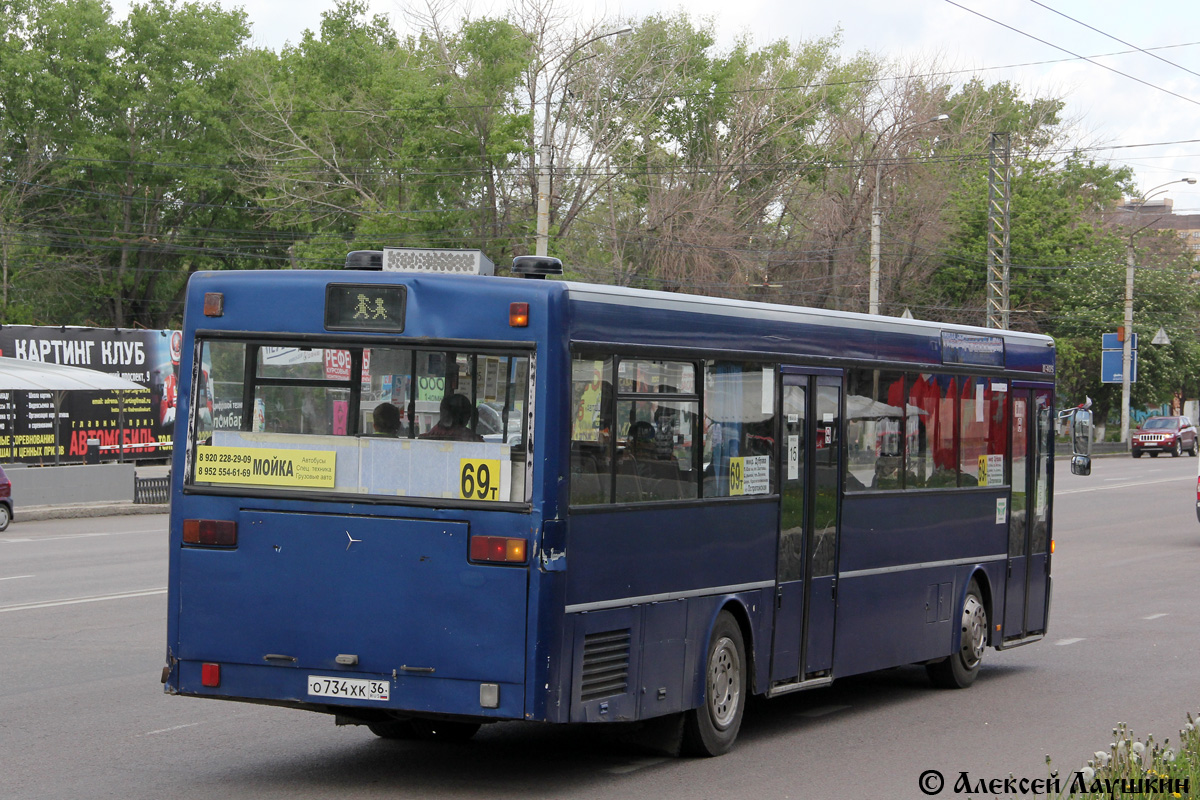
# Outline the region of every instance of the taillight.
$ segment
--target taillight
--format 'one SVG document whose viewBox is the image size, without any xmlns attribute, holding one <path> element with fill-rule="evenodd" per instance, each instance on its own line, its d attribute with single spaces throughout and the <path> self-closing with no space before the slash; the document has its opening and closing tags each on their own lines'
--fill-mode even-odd
<svg viewBox="0 0 1200 800">
<path fill-rule="evenodd" d="M 500 563 L 526 563 L 526 541 L 521 538 L 490 536 L 472 536 L 470 540 L 470 560 L 477 562 Z"/>
<path fill-rule="evenodd" d="M 514 302 L 510 304 L 510 318 L 509 323 L 511 327 L 527 327 L 529 323 L 529 304 L 525 302 Z"/>
<path fill-rule="evenodd" d="M 208 687 L 215 688 L 220 686 L 220 673 L 221 671 L 220 664 L 214 663 L 203 663 L 201 671 L 201 682 L 203 686 Z"/>
<path fill-rule="evenodd" d="M 223 547 L 237 547 L 237 527 L 235 522 L 223 520 L 185 519 L 183 523 L 183 543 L 189 545 Z"/>
<path fill-rule="evenodd" d="M 6 481 L 6 482 L 0 484 L 0 498 L 6 498 L 11 496 L 11 483 Z"/>
</svg>

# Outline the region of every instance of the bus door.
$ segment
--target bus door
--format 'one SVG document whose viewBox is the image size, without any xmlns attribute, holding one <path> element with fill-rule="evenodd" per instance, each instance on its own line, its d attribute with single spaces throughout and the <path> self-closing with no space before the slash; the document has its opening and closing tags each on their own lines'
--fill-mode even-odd
<svg viewBox="0 0 1200 800">
<path fill-rule="evenodd" d="M 841 477 L 840 457 L 841 376 L 834 375 L 784 374 L 782 384 L 781 505 L 774 635 L 771 674 L 773 690 L 784 690 L 807 681 L 827 679 L 832 665 L 835 612 L 835 569 L 838 534 L 838 501 Z"/>
<path fill-rule="evenodd" d="M 1052 392 L 1047 389 L 1014 388 L 1012 394 L 1012 470 L 1003 639 L 1014 640 L 1044 632 L 1049 566 L 1049 450 L 1052 434 Z"/>
</svg>

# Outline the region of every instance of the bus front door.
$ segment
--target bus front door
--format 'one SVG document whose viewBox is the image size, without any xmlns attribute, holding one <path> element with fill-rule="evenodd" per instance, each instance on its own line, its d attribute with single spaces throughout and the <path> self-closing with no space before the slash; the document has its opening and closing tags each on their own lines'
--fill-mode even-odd
<svg viewBox="0 0 1200 800">
<path fill-rule="evenodd" d="M 840 436 L 841 376 L 784 374 L 782 383 L 781 492 L 781 506 L 774 633 L 771 671 L 772 691 L 781 692 L 813 680 L 827 680 L 832 665 L 835 611 L 835 569 L 838 534 L 838 499 L 840 491 Z"/>
<path fill-rule="evenodd" d="M 1052 435 L 1052 392 L 1045 389 L 1014 388 L 1012 395 L 1012 493 L 1009 505 L 1009 536 L 1004 613 L 1002 636 L 1007 641 L 1014 641 L 1044 633 L 1047 592 L 1049 582 L 1048 523 L 1050 442 Z"/>
</svg>

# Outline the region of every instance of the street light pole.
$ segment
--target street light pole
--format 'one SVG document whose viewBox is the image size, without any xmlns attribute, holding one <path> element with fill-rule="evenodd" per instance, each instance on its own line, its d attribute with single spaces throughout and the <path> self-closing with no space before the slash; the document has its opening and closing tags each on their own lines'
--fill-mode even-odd
<svg viewBox="0 0 1200 800">
<path fill-rule="evenodd" d="M 1133 322 L 1133 299 L 1135 260 L 1134 238 L 1141 229 L 1134 228 L 1130 233 L 1127 248 L 1127 260 L 1124 308 L 1124 333 L 1122 347 L 1122 389 L 1120 442 L 1129 444 L 1130 420 Z M 1167 182 L 1154 187 L 1141 198 L 1134 210 L 1133 225 L 1136 225 L 1137 216 L 1141 209 L 1150 198 L 1161 192 L 1156 191 L 1180 182 L 1196 185 L 1197 179 L 1186 177 Z"/>
<path fill-rule="evenodd" d="M 870 264 L 868 292 L 868 314 L 879 315 L 880 274 L 881 270 L 881 227 L 882 223 L 881 186 L 882 160 L 877 159 L 875 171 L 875 188 L 872 208 Z M 897 138 L 907 131 L 927 124 L 949 120 L 949 115 L 942 114 L 900 130 L 897 134 Z"/>
<path fill-rule="evenodd" d="M 588 45 L 605 38 L 632 33 L 631 26 L 607 32 L 583 41 L 570 50 L 563 58 L 558 68 L 547 82 L 545 100 L 542 141 L 539 150 L 539 168 L 535 255 L 544 256 L 548 255 L 549 219 L 549 206 L 551 186 L 551 161 L 553 149 L 551 142 L 551 101 L 555 87 L 559 80 L 566 72 L 574 55 Z"/>
</svg>

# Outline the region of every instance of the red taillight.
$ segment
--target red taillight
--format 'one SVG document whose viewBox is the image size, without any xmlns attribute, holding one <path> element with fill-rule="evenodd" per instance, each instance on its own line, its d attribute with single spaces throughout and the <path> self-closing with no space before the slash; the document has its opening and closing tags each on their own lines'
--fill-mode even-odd
<svg viewBox="0 0 1200 800">
<path fill-rule="evenodd" d="M 6 481 L 0 484 L 0 498 L 6 498 L 11 496 L 11 482 Z"/>
<path fill-rule="evenodd" d="M 203 686 L 215 688 L 220 686 L 220 675 L 221 669 L 219 664 L 215 663 L 202 663 L 201 680 Z"/>
<path fill-rule="evenodd" d="M 183 543 L 190 545 L 228 547 L 237 547 L 237 527 L 235 522 L 222 520 L 184 519 L 183 525 Z"/>
<path fill-rule="evenodd" d="M 529 323 L 529 304 L 525 302 L 514 302 L 510 304 L 510 319 L 509 323 L 511 327 L 527 327 Z"/>
<path fill-rule="evenodd" d="M 524 563 L 526 559 L 526 540 L 519 538 L 488 536 L 472 536 L 470 542 L 470 557 L 471 561 L 497 563 Z"/>
</svg>

